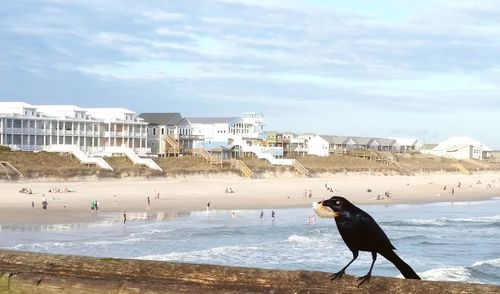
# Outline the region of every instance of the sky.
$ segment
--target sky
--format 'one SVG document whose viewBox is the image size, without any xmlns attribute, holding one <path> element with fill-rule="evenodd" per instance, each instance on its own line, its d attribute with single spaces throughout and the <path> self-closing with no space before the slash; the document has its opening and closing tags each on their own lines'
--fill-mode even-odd
<svg viewBox="0 0 500 294">
<path fill-rule="evenodd" d="M 180 112 L 185 117 L 214 116 L 238 116 L 247 111 L 264 114 L 265 130 L 303 132 L 330 135 L 419 138 L 426 143 L 436 143 L 452 136 L 469 136 L 495 149 L 500 149 L 500 8 L 497 1 L 433 0 L 410 1 L 326 0 L 198 0 L 194 1 L 166 0 L 19 0 L 1 2 L 0 11 L 0 101 L 21 101 L 33 104 L 72 104 L 84 107 L 124 107 L 136 112 Z"/>
</svg>

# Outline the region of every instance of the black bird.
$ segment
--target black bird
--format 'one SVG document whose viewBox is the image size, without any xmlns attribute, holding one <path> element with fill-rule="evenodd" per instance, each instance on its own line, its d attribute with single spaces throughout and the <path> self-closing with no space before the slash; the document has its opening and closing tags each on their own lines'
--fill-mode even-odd
<svg viewBox="0 0 500 294">
<path fill-rule="evenodd" d="M 335 196 L 327 200 L 313 203 L 313 207 L 318 216 L 325 217 L 334 218 L 339 232 L 347 246 L 353 252 L 353 258 L 347 265 L 338 272 L 331 275 L 331 281 L 337 278 L 341 278 L 345 273 L 346 268 L 358 257 L 359 251 L 367 251 L 372 253 L 372 264 L 367 274 L 359 279 L 361 285 L 365 282 L 369 281 L 374 264 L 378 253 L 394 264 L 406 279 L 420 279 L 413 269 L 400 258 L 394 251 L 395 249 L 386 235 L 383 231 L 371 216 L 342 197 Z"/>
</svg>

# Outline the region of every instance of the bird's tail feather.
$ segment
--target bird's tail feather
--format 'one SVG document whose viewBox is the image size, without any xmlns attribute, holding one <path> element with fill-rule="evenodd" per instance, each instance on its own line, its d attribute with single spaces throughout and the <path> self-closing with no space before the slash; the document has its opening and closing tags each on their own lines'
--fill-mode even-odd
<svg viewBox="0 0 500 294">
<path fill-rule="evenodd" d="M 394 264 L 405 278 L 408 279 L 421 279 L 412 268 L 399 257 L 393 250 L 389 250 L 389 251 L 379 253 L 382 255 L 388 260 Z"/>
</svg>

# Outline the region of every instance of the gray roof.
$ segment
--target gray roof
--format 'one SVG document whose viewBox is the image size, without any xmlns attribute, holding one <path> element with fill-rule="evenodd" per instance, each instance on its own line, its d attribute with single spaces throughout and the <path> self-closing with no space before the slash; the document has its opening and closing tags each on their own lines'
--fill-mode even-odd
<svg viewBox="0 0 500 294">
<path fill-rule="evenodd" d="M 374 138 L 374 139 L 379 145 L 380 146 L 393 146 L 396 142 L 396 140 L 392 139 L 378 138 Z"/>
<path fill-rule="evenodd" d="M 358 145 L 368 145 L 369 143 L 372 139 L 373 138 L 365 137 L 348 137 L 351 139 Z"/>
<path fill-rule="evenodd" d="M 143 120 L 151 124 L 169 126 L 174 126 L 178 125 L 184 120 L 185 120 L 181 115 L 180 113 L 141 113 L 138 117 L 145 119 Z"/>
<path fill-rule="evenodd" d="M 188 121 L 193 124 L 195 123 L 198 124 L 212 124 L 231 123 L 239 119 L 238 117 L 190 117 L 192 118 L 187 118 Z"/>
<path fill-rule="evenodd" d="M 330 144 L 344 144 L 348 137 L 342 136 L 337 136 L 321 135 L 320 137 L 324 139 Z"/>
</svg>

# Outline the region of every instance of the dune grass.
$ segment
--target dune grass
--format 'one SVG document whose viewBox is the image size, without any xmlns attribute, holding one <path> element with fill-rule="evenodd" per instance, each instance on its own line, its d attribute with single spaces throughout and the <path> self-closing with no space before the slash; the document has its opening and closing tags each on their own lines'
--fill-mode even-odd
<svg viewBox="0 0 500 294">
<path fill-rule="evenodd" d="M 41 152 L 35 153 L 31 152 L 13 151 L 6 149 L 0 149 L 0 161 L 8 161 L 13 165 L 27 178 L 47 177 L 68 178 L 83 176 L 94 176 L 102 178 L 139 177 L 185 176 L 192 174 L 198 174 L 205 175 L 221 173 L 230 173 L 239 174 L 238 169 L 228 166 L 220 167 L 208 164 L 203 158 L 190 156 L 158 158 L 152 159 L 163 169 L 162 173 L 143 166 L 136 166 L 127 158 L 123 156 L 104 158 L 113 167 L 113 171 L 104 170 L 91 166 L 83 165 L 71 155 L 54 153 Z M 399 171 L 393 166 L 346 155 L 334 155 L 329 157 L 307 156 L 300 156 L 295 158 L 312 173 L 360 172 L 365 171 L 395 174 Z M 461 163 L 468 171 L 493 170 L 500 170 L 500 163 L 489 163 L 470 160 L 461 160 L 449 159 L 418 154 L 406 154 L 404 155 L 395 155 L 399 163 L 405 168 L 414 172 L 432 172 L 437 171 L 456 172 L 457 168 L 451 165 L 455 163 Z M 256 174 L 268 172 L 278 173 L 286 171 L 294 171 L 294 167 L 273 166 L 264 160 L 260 160 L 254 157 L 241 159 Z"/>
</svg>

